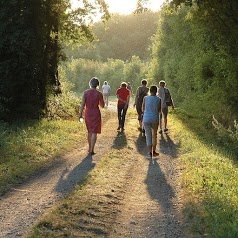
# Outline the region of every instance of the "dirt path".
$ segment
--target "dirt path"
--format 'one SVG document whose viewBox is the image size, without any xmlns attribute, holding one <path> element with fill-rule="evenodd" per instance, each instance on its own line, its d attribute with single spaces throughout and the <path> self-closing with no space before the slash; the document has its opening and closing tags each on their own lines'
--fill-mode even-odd
<svg viewBox="0 0 238 238">
<path fill-rule="evenodd" d="M 183 226 L 180 221 L 181 219 L 181 200 L 178 194 L 180 186 L 178 182 L 179 171 L 178 171 L 175 159 L 177 155 L 176 146 L 168 135 L 163 135 L 159 140 L 161 157 L 153 163 L 146 158 L 145 138 L 138 135 L 138 131 L 135 131 L 136 162 L 133 167 L 127 181 L 124 198 L 117 209 L 121 211 L 114 224 L 110 237 L 151 237 L 155 238 L 160 237 L 166 237 L 170 238 L 185 237 L 182 233 Z M 0 199 L 0 237 L 3 238 L 23 237 L 47 209 L 53 206 L 55 202 L 59 200 L 77 184 L 84 179 L 88 172 L 92 170 L 97 162 L 99 162 L 104 153 L 108 152 L 115 141 L 116 129 L 116 117 L 115 115 L 105 123 L 104 128 L 105 133 L 99 136 L 96 148 L 97 153 L 93 159 L 93 163 L 88 159 L 86 145 L 73 151 L 62 158 L 58 159 L 52 168 L 38 176 L 32 179 L 27 183 L 11 191 Z"/>
<path fill-rule="evenodd" d="M 176 157 L 176 146 L 171 141 L 169 135 L 162 135 L 160 139 L 160 156 L 158 160 L 153 160 L 146 158 L 147 150 L 145 144 L 145 137 L 139 137 L 135 144 L 140 155 L 137 159 L 137 162 L 132 171 L 129 179 L 126 193 L 121 210 L 121 214 L 116 221 L 112 232 L 110 236 L 111 238 L 116 237 L 145 238 L 184 238 L 183 227 L 181 220 L 181 200 L 179 197 L 179 192 L 180 186 L 178 182 L 179 180 L 179 172 L 174 157 Z"/>
</svg>

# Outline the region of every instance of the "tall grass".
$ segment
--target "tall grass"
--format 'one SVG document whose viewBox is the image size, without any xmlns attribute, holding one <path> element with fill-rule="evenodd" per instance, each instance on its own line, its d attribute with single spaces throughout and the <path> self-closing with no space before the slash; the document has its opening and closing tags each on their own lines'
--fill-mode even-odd
<svg viewBox="0 0 238 238">
<path fill-rule="evenodd" d="M 189 118 L 185 115 L 179 115 L 173 116 L 177 122 L 174 126 L 175 136 L 180 142 L 180 148 L 181 156 L 180 160 L 184 168 L 184 173 L 182 177 L 186 202 L 186 206 L 185 213 L 188 219 L 193 225 L 193 231 L 196 235 L 193 237 L 230 238 L 238 237 L 238 171 L 236 163 L 236 159 L 230 151 L 226 148 L 219 148 L 217 142 L 217 137 L 205 128 L 199 121 L 194 118 Z M 178 120 L 178 118 L 183 118 L 183 122 Z"/>
</svg>

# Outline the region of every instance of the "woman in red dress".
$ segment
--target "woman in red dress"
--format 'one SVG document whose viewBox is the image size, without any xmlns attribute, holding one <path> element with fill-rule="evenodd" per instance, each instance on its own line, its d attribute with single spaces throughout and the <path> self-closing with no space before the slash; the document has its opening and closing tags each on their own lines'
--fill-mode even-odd
<svg viewBox="0 0 238 238">
<path fill-rule="evenodd" d="M 98 92 L 97 87 L 99 87 L 99 80 L 95 77 L 93 77 L 90 81 L 89 83 L 90 89 L 86 90 L 83 92 L 82 101 L 79 114 L 79 119 L 82 118 L 84 108 L 86 107 L 85 112 L 85 121 L 88 132 L 88 135 L 87 140 L 88 138 L 89 152 L 92 156 L 93 155 L 95 154 L 94 149 L 96 142 L 97 138 L 97 134 L 101 134 L 101 115 L 99 107 L 99 104 L 103 109 L 104 107 L 103 95 L 99 90 Z"/>
</svg>

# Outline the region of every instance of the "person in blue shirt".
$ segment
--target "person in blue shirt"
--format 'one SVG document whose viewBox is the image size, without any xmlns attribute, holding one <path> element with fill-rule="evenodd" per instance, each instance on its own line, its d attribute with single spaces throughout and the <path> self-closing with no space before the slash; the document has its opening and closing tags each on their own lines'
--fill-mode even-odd
<svg viewBox="0 0 238 238">
<path fill-rule="evenodd" d="M 160 153 L 156 152 L 157 138 L 157 133 L 159 124 L 159 120 L 161 111 L 161 100 L 157 95 L 158 90 L 157 86 L 154 85 L 150 87 L 150 95 L 144 97 L 142 105 L 143 117 L 143 124 L 145 131 L 147 147 L 148 147 L 150 157 L 151 156 L 158 156 L 159 154 Z"/>
</svg>

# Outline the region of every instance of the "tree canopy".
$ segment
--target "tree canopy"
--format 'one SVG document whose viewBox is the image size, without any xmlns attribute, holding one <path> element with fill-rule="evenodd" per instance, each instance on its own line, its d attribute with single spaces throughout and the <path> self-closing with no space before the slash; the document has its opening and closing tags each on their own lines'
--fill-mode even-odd
<svg viewBox="0 0 238 238">
<path fill-rule="evenodd" d="M 238 4 L 236 0 L 222 1 L 173 1 L 162 9 L 160 17 L 159 24 L 153 45 L 153 57 L 149 73 L 149 77 L 156 82 L 162 79 L 166 81 L 173 93 L 177 103 L 193 114 L 210 122 L 213 115 L 217 118 L 227 127 L 232 124 L 234 119 L 237 115 L 238 95 L 238 81 L 237 46 L 238 34 L 236 25 L 238 18 L 237 12 Z"/>
<path fill-rule="evenodd" d="M 83 58 L 93 60 L 98 60 L 107 61 L 108 58 L 124 60 L 130 60 L 133 55 L 139 56 L 140 58 L 145 60 L 149 58 L 150 54 L 151 37 L 155 34 L 157 26 L 158 14 L 154 12 L 149 11 L 139 14 L 122 15 L 116 14 L 117 15 L 112 15 L 110 20 L 105 23 L 101 21 L 93 24 L 92 29 L 95 35 L 95 40 L 91 43 L 93 44 L 83 45 L 76 47 L 75 46 L 66 48 L 66 53 L 69 58 Z"/>
<path fill-rule="evenodd" d="M 74 10 L 70 10 L 70 0 L 34 0 L 30 1 L 22 0 L 10 0 L 8 1 L 0 0 L 0 35 L 1 33 L 0 45 L 0 119 L 8 120 L 15 120 L 21 118 L 39 118 L 45 108 L 48 95 L 52 93 L 60 93 L 60 84 L 58 76 L 58 63 L 63 56 L 60 43 L 64 40 L 68 39 L 76 41 L 93 37 L 90 29 L 86 23 L 86 19 L 97 9 L 103 12 L 105 17 L 109 15 L 104 1 L 96 1 L 92 4 L 89 0 L 82 1 L 83 5 L 79 8 Z"/>
</svg>

